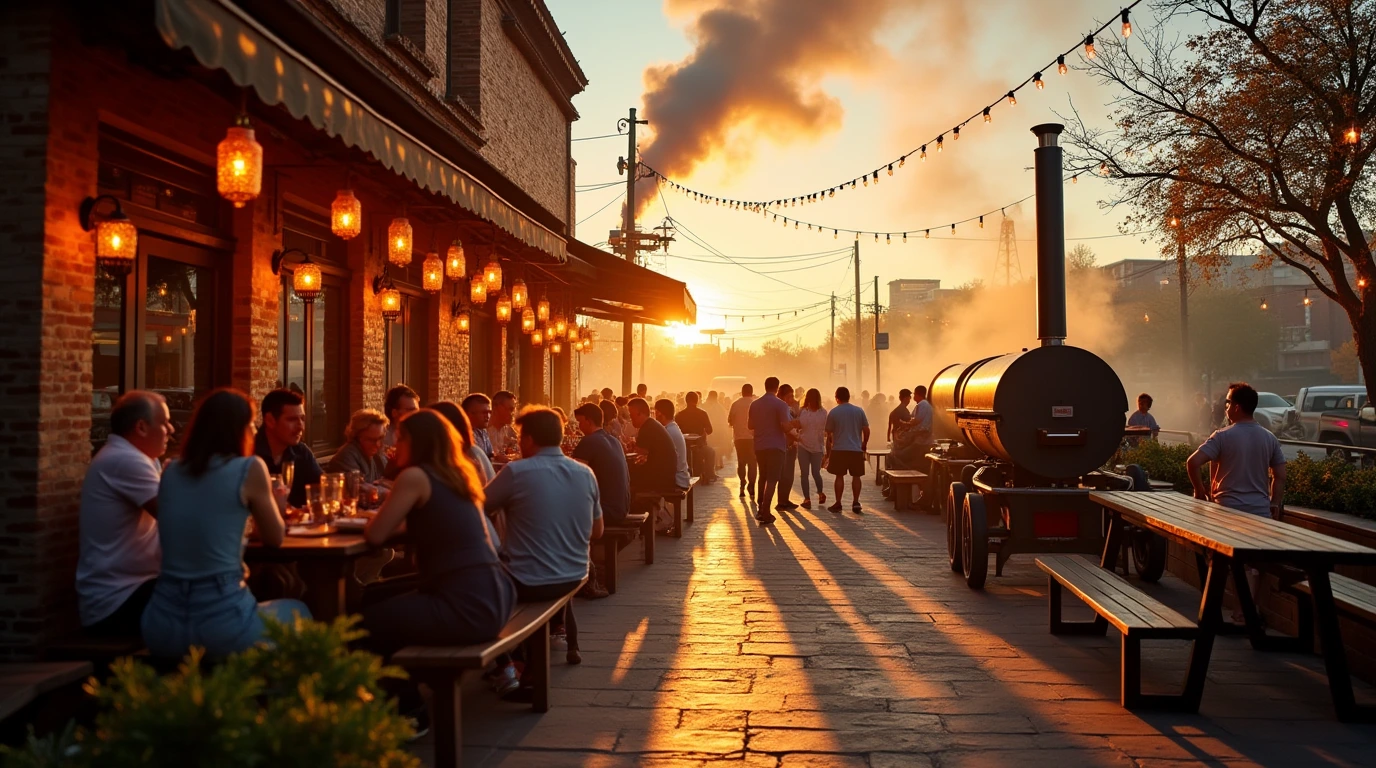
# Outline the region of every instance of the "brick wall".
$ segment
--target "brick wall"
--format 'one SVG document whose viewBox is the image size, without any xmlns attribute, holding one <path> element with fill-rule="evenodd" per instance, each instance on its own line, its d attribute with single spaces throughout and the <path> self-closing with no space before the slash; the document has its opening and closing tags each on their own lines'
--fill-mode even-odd
<svg viewBox="0 0 1376 768">
<path fill-rule="evenodd" d="M 232 332 L 231 353 L 231 385 L 245 391 L 257 402 L 277 385 L 281 377 L 278 319 L 281 311 L 281 280 L 271 270 L 271 254 L 281 247 L 280 234 L 274 232 L 273 197 L 265 195 L 233 213 L 232 226 L 237 245 L 230 268 L 233 299 L 230 312 Z"/>
</svg>

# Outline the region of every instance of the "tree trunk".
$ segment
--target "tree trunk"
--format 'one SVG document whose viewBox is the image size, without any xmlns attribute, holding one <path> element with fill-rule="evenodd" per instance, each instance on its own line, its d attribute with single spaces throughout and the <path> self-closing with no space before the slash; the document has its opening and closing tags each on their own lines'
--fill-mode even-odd
<svg viewBox="0 0 1376 768">
<path fill-rule="evenodd" d="M 1355 312 L 1348 310 L 1354 333 L 1354 341 L 1363 382 L 1369 389 L 1372 381 L 1376 379 L 1376 302 L 1366 301 L 1365 297 Z M 1369 289 L 1361 289 L 1362 294 L 1366 294 Z M 1370 298 L 1376 299 L 1376 295 Z"/>
</svg>

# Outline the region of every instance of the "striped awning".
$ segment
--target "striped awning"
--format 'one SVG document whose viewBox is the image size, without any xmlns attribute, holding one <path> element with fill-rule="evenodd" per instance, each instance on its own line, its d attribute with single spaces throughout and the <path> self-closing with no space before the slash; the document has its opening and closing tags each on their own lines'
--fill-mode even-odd
<svg viewBox="0 0 1376 768">
<path fill-rule="evenodd" d="M 528 245 L 549 254 L 561 262 L 567 261 L 566 239 L 527 216 L 453 162 L 426 146 L 335 81 L 324 69 L 291 48 L 229 0 L 156 0 L 156 25 L 164 41 L 174 49 L 189 48 L 203 66 L 225 71 L 238 86 L 253 88 L 264 103 L 281 105 L 294 117 L 304 120 L 348 145 L 366 151 L 386 167 L 430 191 L 443 195 L 465 210 L 492 223 Z"/>
</svg>

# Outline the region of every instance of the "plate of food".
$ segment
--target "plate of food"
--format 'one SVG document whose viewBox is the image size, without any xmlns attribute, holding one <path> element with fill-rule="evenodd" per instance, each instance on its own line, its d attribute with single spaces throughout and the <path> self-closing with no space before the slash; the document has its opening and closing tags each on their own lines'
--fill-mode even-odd
<svg viewBox="0 0 1376 768">
<path fill-rule="evenodd" d="M 336 528 L 332 525 L 328 523 L 315 523 L 311 524 L 300 524 L 289 526 L 286 531 L 287 535 L 299 537 L 319 537 L 331 535 L 336 532 Z"/>
</svg>

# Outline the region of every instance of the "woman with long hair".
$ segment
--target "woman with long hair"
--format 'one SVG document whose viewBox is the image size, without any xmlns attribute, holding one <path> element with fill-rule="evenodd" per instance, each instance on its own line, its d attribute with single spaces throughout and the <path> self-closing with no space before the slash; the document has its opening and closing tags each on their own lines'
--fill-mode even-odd
<svg viewBox="0 0 1376 768">
<path fill-rule="evenodd" d="M 806 509 L 811 509 L 809 475 L 817 487 L 819 504 L 825 504 L 826 500 L 821 473 L 821 466 L 825 451 L 825 428 L 827 412 L 822 406 L 820 390 L 811 387 L 806 393 L 797 421 L 800 430 L 797 449 L 802 489 L 804 496 L 801 506 Z"/>
<path fill-rule="evenodd" d="M 475 466 L 465 455 L 461 437 L 449 421 L 437 410 L 423 409 L 404 416 L 399 425 L 396 460 L 401 469 L 390 496 L 365 530 L 366 539 L 375 546 L 381 546 L 404 526 L 415 553 L 417 573 L 370 584 L 363 594 L 363 628 L 369 632 L 368 647 L 386 656 L 407 645 L 467 645 L 493 639 L 509 619 L 516 602 L 515 586 L 501 564 L 483 518 L 484 489 Z"/>
<path fill-rule="evenodd" d="M 158 499 L 158 531 L 162 554 L 160 574 L 142 618 L 142 633 L 151 654 L 158 657 L 181 657 L 193 646 L 202 646 L 215 659 L 252 646 L 264 636 L 263 614 L 288 622 L 295 615 L 310 618 L 308 607 L 296 600 L 278 600 L 259 603 L 245 584 L 242 552 L 246 523 L 251 516 L 264 545 L 280 547 L 286 527 L 279 508 L 286 503 L 286 487 L 273 488 L 265 462 L 252 453 L 256 429 L 254 404 L 242 391 L 220 388 L 210 393 L 193 411 L 179 457 L 162 474 Z"/>
</svg>

